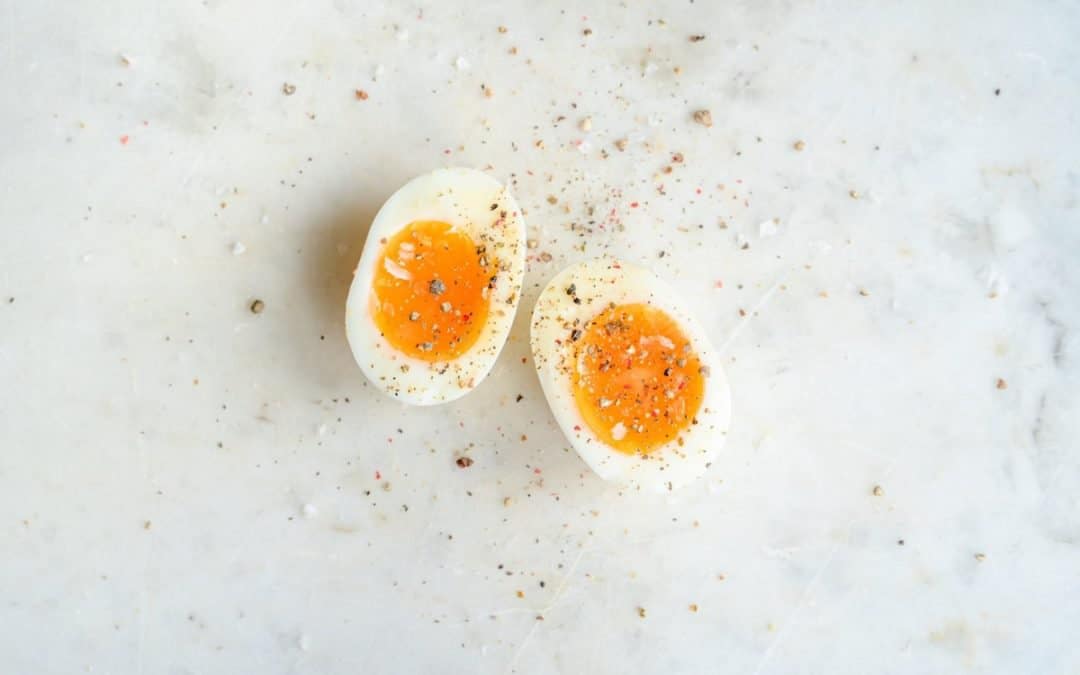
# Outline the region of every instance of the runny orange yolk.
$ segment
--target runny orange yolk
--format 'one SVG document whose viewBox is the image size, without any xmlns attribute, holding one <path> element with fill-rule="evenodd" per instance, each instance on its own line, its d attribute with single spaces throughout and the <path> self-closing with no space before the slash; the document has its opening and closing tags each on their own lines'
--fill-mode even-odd
<svg viewBox="0 0 1080 675">
<path fill-rule="evenodd" d="M 494 284 L 496 269 L 494 260 L 466 234 L 442 221 L 418 221 L 409 224 L 386 241 L 373 279 L 372 313 L 380 332 L 394 348 L 413 357 L 430 362 L 454 359 L 468 350 L 475 342 L 488 316 L 490 286 Z"/>
<path fill-rule="evenodd" d="M 572 372 L 572 384 L 576 405 L 590 428 L 604 443 L 623 453 L 647 453 L 676 438 L 682 444 L 680 434 L 692 423 L 703 401 L 705 371 L 678 324 L 663 310 L 644 304 L 611 305 L 571 335 L 575 360 Z"/>
</svg>

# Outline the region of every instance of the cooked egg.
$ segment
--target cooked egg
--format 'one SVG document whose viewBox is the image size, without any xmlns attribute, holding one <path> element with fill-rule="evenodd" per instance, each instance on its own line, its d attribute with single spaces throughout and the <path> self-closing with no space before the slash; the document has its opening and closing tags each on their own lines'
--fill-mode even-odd
<svg viewBox="0 0 1080 675">
<path fill-rule="evenodd" d="M 531 317 L 531 347 L 542 388 L 556 420 L 578 454 L 602 478 L 640 490 L 661 491 L 677 489 L 702 475 L 725 440 L 730 422 L 730 395 L 728 383 L 705 333 L 678 300 L 673 290 L 648 270 L 611 259 L 596 259 L 572 266 L 559 273 L 541 293 Z"/>
<path fill-rule="evenodd" d="M 398 190 L 382 206 L 371 225 L 347 298 L 346 325 L 348 340 L 355 359 L 368 379 L 382 390 L 405 403 L 428 406 L 458 399 L 478 385 L 491 369 L 508 335 L 520 296 L 524 268 L 525 226 L 520 209 L 506 188 L 492 178 L 476 170 L 455 168 L 440 170 L 417 177 Z"/>
</svg>

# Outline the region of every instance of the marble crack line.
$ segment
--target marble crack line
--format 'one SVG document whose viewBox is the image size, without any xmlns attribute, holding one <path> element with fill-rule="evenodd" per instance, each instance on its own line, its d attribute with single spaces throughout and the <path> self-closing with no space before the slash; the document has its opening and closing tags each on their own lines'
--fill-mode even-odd
<svg viewBox="0 0 1080 675">
<path fill-rule="evenodd" d="M 786 281 L 787 275 L 784 275 L 779 279 L 763 294 L 761 298 L 740 322 L 739 322 L 725 341 L 716 352 L 718 358 L 723 356 L 729 347 L 750 322 L 767 304 L 780 286 Z"/>
<path fill-rule="evenodd" d="M 797 620 L 801 611 L 805 606 L 811 594 L 821 577 L 831 564 L 839 547 L 839 543 L 834 543 L 825 561 L 807 584 L 796 605 L 788 615 L 780 631 L 765 650 L 757 666 L 753 671 L 753 675 L 758 675 L 767 664 L 775 650 L 793 626 L 797 624 Z"/>
<path fill-rule="evenodd" d="M 561 582 L 550 602 L 537 613 L 547 618 L 548 613 L 559 603 L 570 580 L 575 573 L 578 566 L 583 558 L 591 549 L 591 547 L 581 550 Z M 541 625 L 541 621 L 535 619 L 531 628 L 526 634 L 514 654 L 505 673 L 515 673 L 517 664 L 522 654 Z"/>
</svg>

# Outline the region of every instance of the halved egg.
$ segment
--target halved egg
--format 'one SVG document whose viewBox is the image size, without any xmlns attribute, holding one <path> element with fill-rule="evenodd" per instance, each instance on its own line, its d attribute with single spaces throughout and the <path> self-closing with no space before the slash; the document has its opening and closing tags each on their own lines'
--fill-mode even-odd
<svg viewBox="0 0 1080 675">
<path fill-rule="evenodd" d="M 673 290 L 648 270 L 611 259 L 596 259 L 569 267 L 553 278 L 539 296 L 531 320 L 531 348 L 542 387 L 556 420 L 578 454 L 601 478 L 642 490 L 660 491 L 677 489 L 702 475 L 725 440 L 730 422 L 730 389 L 705 332 L 678 300 Z"/>
<path fill-rule="evenodd" d="M 367 378 L 380 389 L 408 404 L 427 405 L 453 401 L 476 387 L 490 371 L 508 335 L 519 299 L 524 269 L 525 226 L 520 209 L 506 188 L 488 175 L 470 168 L 441 169 L 415 178 L 392 195 L 380 209 L 371 226 L 348 295 L 346 313 L 347 336 L 354 357 Z"/>
</svg>

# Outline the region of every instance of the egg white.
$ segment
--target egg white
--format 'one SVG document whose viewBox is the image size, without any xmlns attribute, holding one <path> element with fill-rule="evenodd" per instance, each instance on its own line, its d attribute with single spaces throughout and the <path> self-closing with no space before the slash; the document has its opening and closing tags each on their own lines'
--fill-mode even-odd
<svg viewBox="0 0 1080 675">
<path fill-rule="evenodd" d="M 402 187 L 385 202 L 373 220 L 350 289 L 346 306 L 346 333 L 353 355 L 364 374 L 378 388 L 401 401 L 415 405 L 432 405 L 456 400 L 477 386 L 490 371 L 507 338 L 519 300 L 523 276 L 526 228 L 520 209 L 509 191 L 496 180 L 479 171 L 465 168 L 440 169 L 415 178 Z M 491 291 L 488 315 L 474 344 L 464 353 L 453 359 L 436 362 L 423 361 L 398 351 L 381 334 L 370 309 L 376 266 L 388 240 L 403 228 L 416 221 L 441 221 L 468 235 L 476 245 L 484 244 L 500 268 Z"/>
<path fill-rule="evenodd" d="M 594 472 L 602 478 L 638 490 L 657 492 L 674 490 L 695 480 L 703 474 L 726 439 L 730 422 L 730 392 L 727 380 L 704 330 L 682 305 L 671 288 L 648 270 L 608 258 L 601 258 L 580 263 L 563 270 L 550 281 L 538 298 L 531 318 L 531 348 L 542 389 L 557 422 L 575 450 Z M 574 398 L 571 372 L 574 348 L 570 335 L 575 327 L 582 326 L 606 308 L 608 304 L 644 303 L 663 310 L 678 324 L 703 365 L 708 368 L 701 407 L 696 417 L 698 423 L 689 426 L 680 434 L 684 442 L 681 447 L 674 439 L 644 455 L 623 453 L 610 447 L 595 434 L 581 415 Z M 582 301 L 576 305 L 566 290 L 572 283 L 575 287 L 575 296 Z"/>
</svg>

